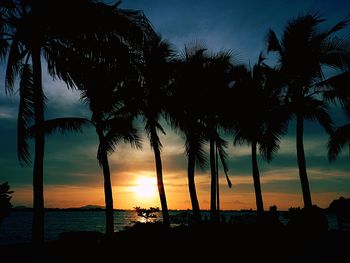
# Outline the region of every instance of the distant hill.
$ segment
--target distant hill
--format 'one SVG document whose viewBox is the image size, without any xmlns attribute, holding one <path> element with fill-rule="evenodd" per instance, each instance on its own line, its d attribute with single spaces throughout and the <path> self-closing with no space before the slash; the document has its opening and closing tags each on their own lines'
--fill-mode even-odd
<svg viewBox="0 0 350 263">
<path fill-rule="evenodd" d="M 21 206 L 16 206 L 11 209 L 18 210 L 29 210 L 33 208 L 31 208 L 26 206 L 20 205 Z"/>
<path fill-rule="evenodd" d="M 102 209 L 106 208 L 104 206 L 96 205 L 87 205 L 80 207 L 77 209 L 90 210 Z"/>
<path fill-rule="evenodd" d="M 96 205 L 86 205 L 81 207 L 63 208 L 45 208 L 45 211 L 78 211 L 95 210 L 103 210 L 105 209 L 104 206 Z M 17 206 L 13 207 L 13 210 L 20 211 L 32 211 L 32 208 L 30 207 L 19 205 L 21 206 Z"/>
</svg>

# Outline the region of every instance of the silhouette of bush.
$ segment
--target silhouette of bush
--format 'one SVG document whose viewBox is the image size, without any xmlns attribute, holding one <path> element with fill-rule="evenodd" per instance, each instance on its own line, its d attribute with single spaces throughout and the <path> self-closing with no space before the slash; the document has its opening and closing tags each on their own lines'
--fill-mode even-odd
<svg viewBox="0 0 350 263">
<path fill-rule="evenodd" d="M 10 211 L 11 211 L 12 205 L 10 201 L 12 197 L 9 195 L 13 193 L 13 191 L 9 191 L 10 187 L 9 188 L 8 182 L 6 182 L 0 185 L 0 224 L 5 217 L 9 215 Z"/>
<path fill-rule="evenodd" d="M 348 198 L 340 197 L 339 199 L 335 200 L 332 201 L 328 209 L 336 215 L 338 224 L 338 229 L 342 230 L 350 228 L 350 198 Z"/>
<path fill-rule="evenodd" d="M 339 199 L 335 200 L 332 201 L 329 206 L 329 210 L 337 214 L 341 215 L 345 215 L 350 216 L 350 198 L 348 198 L 340 197 Z"/>
<path fill-rule="evenodd" d="M 149 219 L 153 218 L 151 219 L 157 218 L 157 215 L 155 213 L 160 211 L 158 207 L 150 207 L 149 209 L 138 207 L 134 207 L 135 211 L 136 211 L 137 215 L 145 219 L 146 222 L 149 222 Z"/>
<path fill-rule="evenodd" d="M 289 222 L 287 224 L 287 228 L 293 232 L 297 233 L 312 234 L 322 233 L 328 231 L 328 222 L 327 218 L 323 213 L 322 209 L 314 205 L 311 209 L 302 208 L 304 209 L 296 208 L 290 208 L 286 216 L 289 218 Z"/>
</svg>

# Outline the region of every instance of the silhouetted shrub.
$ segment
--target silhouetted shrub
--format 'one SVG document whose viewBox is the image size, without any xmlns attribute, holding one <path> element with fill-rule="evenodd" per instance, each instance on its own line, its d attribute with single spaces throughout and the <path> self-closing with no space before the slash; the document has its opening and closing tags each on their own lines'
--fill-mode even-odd
<svg viewBox="0 0 350 263">
<path fill-rule="evenodd" d="M 10 212 L 12 207 L 12 205 L 10 201 L 12 197 L 9 195 L 13 193 L 13 191 L 9 191 L 10 186 L 9 188 L 8 182 L 6 182 L 0 185 L 0 225 L 2 221 Z"/>
<path fill-rule="evenodd" d="M 339 199 L 335 200 L 332 201 L 329 206 L 329 210 L 337 214 L 342 215 L 349 215 L 350 217 L 350 198 L 348 198 L 340 197 Z"/>
<path fill-rule="evenodd" d="M 314 207 L 308 209 L 304 208 L 303 209 L 297 208 L 290 208 L 286 216 L 289 218 L 289 222 L 287 224 L 287 229 L 288 229 L 296 233 L 313 234 L 326 232 L 328 229 L 328 222 L 327 217 L 323 214 L 323 210 L 316 206 L 312 206 Z"/>
<path fill-rule="evenodd" d="M 149 219 L 156 219 L 157 217 L 157 215 L 155 213 L 160 211 L 158 207 L 150 207 L 149 209 L 138 207 L 134 207 L 135 211 L 137 214 L 139 216 L 145 219 L 146 222 L 149 222 Z"/>
</svg>

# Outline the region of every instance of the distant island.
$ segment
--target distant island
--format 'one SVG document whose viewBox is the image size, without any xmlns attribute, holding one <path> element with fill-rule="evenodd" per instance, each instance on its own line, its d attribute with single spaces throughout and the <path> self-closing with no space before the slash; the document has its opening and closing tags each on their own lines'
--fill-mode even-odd
<svg viewBox="0 0 350 263">
<path fill-rule="evenodd" d="M 96 205 L 87 205 L 80 207 L 62 208 L 45 208 L 45 211 L 101 211 L 105 210 L 105 208 L 104 206 Z M 22 206 L 13 207 L 13 210 L 18 211 L 30 211 L 34 210 L 30 207 Z M 117 210 L 121 210 L 119 209 L 114 209 Z"/>
</svg>

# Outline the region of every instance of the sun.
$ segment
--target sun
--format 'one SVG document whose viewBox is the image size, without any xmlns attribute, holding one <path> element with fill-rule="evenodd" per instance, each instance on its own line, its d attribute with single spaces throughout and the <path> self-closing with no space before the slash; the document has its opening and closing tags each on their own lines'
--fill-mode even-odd
<svg viewBox="0 0 350 263">
<path fill-rule="evenodd" d="M 154 178 L 146 177 L 141 177 L 136 180 L 136 185 L 133 189 L 134 192 L 138 197 L 143 198 L 148 198 L 153 197 L 156 193 L 156 181 Z"/>
</svg>

